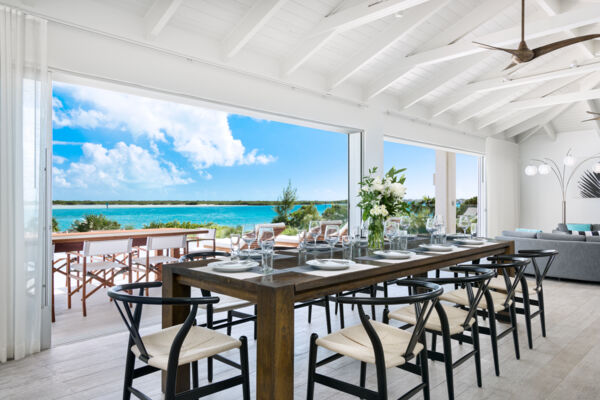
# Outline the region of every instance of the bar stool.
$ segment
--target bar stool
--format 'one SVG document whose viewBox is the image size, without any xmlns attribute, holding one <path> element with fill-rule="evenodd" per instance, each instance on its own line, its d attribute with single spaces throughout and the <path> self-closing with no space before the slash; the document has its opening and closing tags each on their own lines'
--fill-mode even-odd
<svg viewBox="0 0 600 400">
<path fill-rule="evenodd" d="M 141 399 L 150 399 L 133 386 L 134 379 L 162 370 L 166 372 L 165 400 L 173 400 L 177 398 L 194 399 L 212 394 L 242 384 L 243 400 L 250 400 L 250 390 L 247 341 L 244 335 L 238 340 L 218 332 L 195 325 L 196 312 L 199 304 L 214 304 L 219 302 L 219 297 L 182 298 L 144 297 L 144 291 L 150 288 L 162 287 L 162 282 L 144 282 L 117 286 L 109 290 L 108 295 L 114 302 L 129 332 L 123 394 L 123 399 L 127 400 L 131 398 L 131 394 Z M 190 307 L 190 311 L 184 323 L 164 329 L 152 334 L 141 336 L 139 329 L 143 305 L 174 305 Z M 218 382 L 199 387 L 198 382 L 198 360 L 212 356 L 224 361 L 223 362 L 240 370 L 241 374 Z M 177 367 L 187 364 L 192 364 L 193 389 L 183 393 L 175 393 Z M 220 353 L 238 348 L 240 352 L 240 364 L 218 355 Z M 147 365 L 135 369 L 136 358 Z M 131 295 L 123 292 L 139 290 L 138 295 Z M 130 307 L 136 305 L 132 314 Z"/>
<path fill-rule="evenodd" d="M 481 265 L 489 269 L 502 271 L 505 283 L 503 293 L 496 291 L 486 290 L 478 306 L 478 314 L 488 318 L 489 323 L 489 327 L 481 326 L 478 327 L 479 333 L 483 334 L 490 335 L 496 376 L 500 376 L 498 349 L 498 340 L 512 332 L 516 358 L 520 360 L 520 353 L 518 339 L 518 334 L 516 317 L 515 294 L 516 288 L 524 272 L 525 268 L 529 263 L 528 258 L 519 258 L 517 255 L 489 257 L 488 260 L 495 263 Z M 440 300 L 448 301 L 463 307 L 470 307 L 470 302 L 468 292 L 466 288 L 462 288 L 447 292 L 440 296 Z M 497 321 L 504 321 L 509 322 L 511 326 L 502 332 L 498 333 L 496 325 Z M 510 274 L 514 274 L 514 280 L 509 278 Z M 505 312 L 509 314 L 508 321 L 505 315 Z"/>
<path fill-rule="evenodd" d="M 432 333 L 432 348 L 426 352 L 430 360 L 444 362 L 446 375 L 448 398 L 454 399 L 453 369 L 459 366 L 473 356 L 475 362 L 476 376 L 478 388 L 482 386 L 479 332 L 477 318 L 477 309 L 487 289 L 490 279 L 495 276 L 495 271 L 488 268 L 461 266 L 449 268 L 452 272 L 465 274 L 465 276 L 434 278 L 417 278 L 417 279 L 441 285 L 452 284 L 457 284 L 465 288 L 469 299 L 469 305 L 464 309 L 437 302 L 435 306 L 436 312 L 427 321 L 425 325 L 426 331 Z M 408 323 L 402 329 L 417 325 L 417 316 L 413 307 L 404 307 L 392 312 L 384 311 L 384 324 L 389 320 L 396 320 Z M 473 350 L 464 355 L 459 359 L 453 362 L 451 339 L 457 340 L 461 343 L 465 342 L 473 345 Z M 443 352 L 435 352 L 435 343 L 437 335 L 441 335 L 443 343 Z M 465 335 L 466 330 L 470 332 L 469 336 Z"/>
<path fill-rule="evenodd" d="M 400 297 L 381 298 L 367 297 L 339 297 L 338 302 L 357 305 L 361 324 L 342 329 L 320 339 L 316 333 L 311 334 L 309 357 L 307 400 L 313 400 L 315 382 L 364 399 L 388 399 L 386 371 L 387 368 L 397 367 L 420 376 L 422 382 L 408 391 L 402 398 L 409 398 L 422 391 L 424 398 L 428 400 L 430 395 L 427 354 L 424 331 L 426 323 L 443 289 L 437 284 L 412 280 L 403 280 L 398 284 L 422 291 L 417 294 Z M 363 310 L 363 306 L 378 305 L 396 305 L 399 304 L 409 304 L 415 307 L 417 319 L 413 333 L 379 322 L 370 320 Z M 359 386 L 344 381 L 315 372 L 317 368 L 345 356 L 361 361 Z M 374 364 L 377 372 L 377 391 L 365 388 L 367 364 Z M 318 346 L 337 353 L 317 362 Z M 408 362 L 415 358 L 415 364 Z"/>
<path fill-rule="evenodd" d="M 554 260 L 559 253 L 558 250 L 548 249 L 542 250 L 520 250 L 517 256 L 531 259 L 534 271 L 535 281 L 529 281 L 523 276 L 520 282 L 520 286 L 517 286 L 515 299 L 517 303 L 522 303 L 524 307 L 516 307 L 516 313 L 524 315 L 526 324 L 529 348 L 533 349 L 533 344 L 531 322 L 532 318 L 539 316 L 541 325 L 542 336 L 546 338 L 545 312 L 543 286 L 543 282 Z M 493 279 L 490 283 L 490 288 L 503 290 L 504 284 L 499 277 Z M 538 308 L 535 312 L 531 313 L 531 305 Z M 531 298 L 534 294 L 537 298 Z M 544 265 L 540 265 L 543 261 Z"/>
</svg>

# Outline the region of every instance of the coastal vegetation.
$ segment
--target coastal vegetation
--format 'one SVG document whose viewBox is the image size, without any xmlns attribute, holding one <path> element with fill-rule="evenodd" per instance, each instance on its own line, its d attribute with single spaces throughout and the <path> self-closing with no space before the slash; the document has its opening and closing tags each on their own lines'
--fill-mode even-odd
<svg viewBox="0 0 600 400">
<path fill-rule="evenodd" d="M 108 218 L 102 214 L 86 214 L 83 218 L 73 221 L 71 228 L 72 231 L 80 232 L 84 232 L 100 230 L 117 230 L 121 229 L 121 224 L 116 221 L 112 220 Z M 133 230 L 133 227 L 129 228 Z"/>
</svg>

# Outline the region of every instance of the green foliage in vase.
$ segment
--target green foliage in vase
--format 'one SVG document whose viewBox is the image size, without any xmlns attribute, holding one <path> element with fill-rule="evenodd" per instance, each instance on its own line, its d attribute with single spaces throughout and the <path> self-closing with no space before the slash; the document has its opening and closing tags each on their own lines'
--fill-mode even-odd
<svg viewBox="0 0 600 400">
<path fill-rule="evenodd" d="M 359 193 L 360 201 L 358 205 L 363 211 L 363 221 L 371 217 L 382 217 L 395 216 L 409 211 L 409 207 L 407 203 L 403 201 L 406 191 L 404 184 L 406 179 L 403 173 L 406 169 L 396 169 L 393 167 L 385 174 L 383 178 L 376 176 L 377 170 L 377 166 L 369 170 L 369 174 L 360 181 L 360 188 Z"/>
</svg>

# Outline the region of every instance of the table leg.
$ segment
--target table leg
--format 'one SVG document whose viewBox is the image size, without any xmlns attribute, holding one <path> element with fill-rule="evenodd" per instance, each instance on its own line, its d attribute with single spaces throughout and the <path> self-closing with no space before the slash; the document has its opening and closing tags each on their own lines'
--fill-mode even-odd
<svg viewBox="0 0 600 400">
<path fill-rule="evenodd" d="M 191 289 L 189 286 L 182 285 L 175 280 L 170 268 L 167 268 L 163 274 L 162 296 L 166 298 L 177 297 L 190 297 Z M 189 306 L 162 306 L 162 327 L 164 328 L 183 323 L 189 314 Z M 190 389 L 190 364 L 178 367 L 176 382 L 176 392 L 179 393 Z M 166 381 L 166 373 L 162 372 L 162 388 L 164 393 Z"/>
<path fill-rule="evenodd" d="M 293 286 L 286 286 L 277 288 L 263 287 L 258 292 L 257 312 L 258 328 L 257 353 L 257 370 L 256 399 L 261 400 L 272 400 L 293 399 L 294 363 L 294 295 Z"/>
</svg>

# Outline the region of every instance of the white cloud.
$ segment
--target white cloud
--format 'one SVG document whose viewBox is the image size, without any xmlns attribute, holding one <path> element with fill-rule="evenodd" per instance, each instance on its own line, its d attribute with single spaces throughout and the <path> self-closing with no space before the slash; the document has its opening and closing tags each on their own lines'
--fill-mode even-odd
<svg viewBox="0 0 600 400">
<path fill-rule="evenodd" d="M 159 161 L 147 150 L 133 144 L 128 145 L 123 142 L 118 142 L 113 149 L 108 149 L 99 144 L 85 143 L 82 147 L 83 155 L 78 162 L 72 162 L 67 169 L 53 168 L 53 182 L 60 187 L 97 188 L 108 188 L 112 189 L 125 188 L 140 188 L 149 189 L 191 183 L 193 179 L 185 178 L 184 172 L 180 170 L 172 163 Z"/>
<path fill-rule="evenodd" d="M 68 160 L 66 158 L 61 156 L 55 155 L 53 155 L 52 158 L 53 165 L 54 164 L 60 165 L 63 164 Z"/>
<path fill-rule="evenodd" d="M 99 126 L 106 126 L 116 129 L 126 130 L 137 136 L 144 136 L 153 141 L 167 142 L 172 141 L 174 150 L 185 156 L 198 171 L 213 166 L 227 166 L 257 164 L 267 164 L 277 160 L 272 155 L 259 154 L 257 149 L 247 150 L 240 140 L 234 138 L 230 129 L 227 118 L 228 114 L 224 112 L 200 108 L 187 105 L 87 87 L 58 84 L 61 89 L 69 91 L 72 96 L 79 101 L 91 105 L 89 110 L 69 110 L 55 109 L 56 123 L 60 126 L 91 128 Z"/>
</svg>

